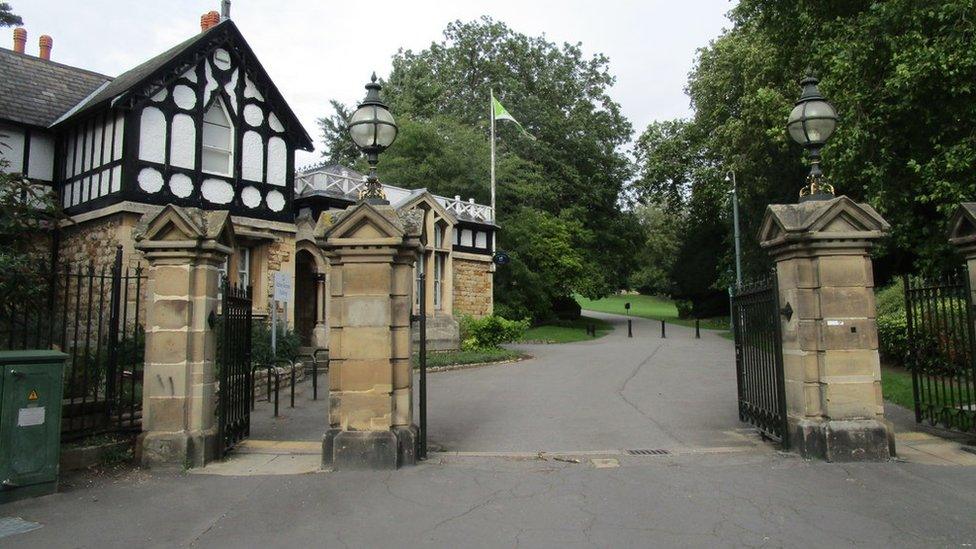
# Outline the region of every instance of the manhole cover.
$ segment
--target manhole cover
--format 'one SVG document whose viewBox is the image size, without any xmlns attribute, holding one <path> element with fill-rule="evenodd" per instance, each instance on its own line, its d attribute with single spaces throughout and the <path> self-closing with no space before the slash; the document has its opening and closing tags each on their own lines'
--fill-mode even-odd
<svg viewBox="0 0 976 549">
<path fill-rule="evenodd" d="M 667 450 L 661 449 L 626 449 L 627 454 L 635 456 L 648 456 L 667 455 L 671 453 Z"/>
</svg>

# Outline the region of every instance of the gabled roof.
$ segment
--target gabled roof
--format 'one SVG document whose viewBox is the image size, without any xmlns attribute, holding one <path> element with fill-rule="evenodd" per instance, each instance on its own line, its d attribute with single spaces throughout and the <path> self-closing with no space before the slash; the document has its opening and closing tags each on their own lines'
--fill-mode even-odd
<svg viewBox="0 0 976 549">
<path fill-rule="evenodd" d="M 0 47 L 0 115 L 0 119 L 41 127 L 48 127 L 62 115 L 106 83 L 112 81 L 111 77 L 33 56 L 19 53 Z"/>
<path fill-rule="evenodd" d="M 306 150 L 313 150 L 312 140 L 259 61 L 234 23 L 228 19 L 198 34 L 112 79 L 110 83 L 86 99 L 78 105 L 66 116 L 55 122 L 59 125 L 83 116 L 95 110 L 108 106 L 114 106 L 130 98 L 161 78 L 169 71 L 180 68 L 186 63 L 186 56 L 209 49 L 229 40 L 242 49 L 248 66 L 258 79 L 267 84 L 269 93 L 265 94 L 267 100 L 273 103 L 287 130 L 296 140 L 299 147 Z"/>
</svg>

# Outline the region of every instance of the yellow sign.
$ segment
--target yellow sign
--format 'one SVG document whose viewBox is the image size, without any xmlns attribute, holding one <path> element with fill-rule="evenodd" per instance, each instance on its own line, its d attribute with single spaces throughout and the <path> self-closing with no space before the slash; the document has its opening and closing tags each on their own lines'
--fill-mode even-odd
<svg viewBox="0 0 976 549">
<path fill-rule="evenodd" d="M 34 401 L 39 399 L 38 394 L 36 390 L 31 390 L 28 396 L 28 401 Z"/>
</svg>

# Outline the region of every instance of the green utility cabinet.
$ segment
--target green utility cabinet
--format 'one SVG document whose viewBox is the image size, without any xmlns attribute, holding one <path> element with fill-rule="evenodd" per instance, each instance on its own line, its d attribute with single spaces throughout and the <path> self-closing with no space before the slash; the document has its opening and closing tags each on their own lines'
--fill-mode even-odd
<svg viewBox="0 0 976 549">
<path fill-rule="evenodd" d="M 67 354 L 55 351 L 44 350 L 40 351 L 0 351 L 0 454 L 0 503 L 56 492 L 59 467 L 63 371 Z"/>
</svg>

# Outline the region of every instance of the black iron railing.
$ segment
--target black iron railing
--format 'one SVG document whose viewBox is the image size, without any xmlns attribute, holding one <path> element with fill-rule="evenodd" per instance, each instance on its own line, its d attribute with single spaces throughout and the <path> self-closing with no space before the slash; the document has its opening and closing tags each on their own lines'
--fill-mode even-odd
<svg viewBox="0 0 976 549">
<path fill-rule="evenodd" d="M 249 436 L 250 426 L 250 412 L 254 379 L 251 363 L 252 307 L 251 288 L 232 285 L 224 278 L 221 282 L 223 287 L 221 308 L 222 318 L 219 326 L 220 352 L 217 358 L 217 366 L 219 383 L 218 402 L 218 436 L 221 446 L 220 454 L 224 455 L 238 442 Z"/>
<path fill-rule="evenodd" d="M 780 318 L 780 311 L 775 274 L 767 278 L 745 285 L 731 292 L 731 313 L 735 345 L 739 414 L 740 420 L 756 426 L 764 436 L 780 442 L 785 449 L 789 447 Z"/>
<path fill-rule="evenodd" d="M 963 269 L 934 278 L 904 277 L 907 330 L 909 349 L 906 365 L 912 373 L 916 421 L 963 431 L 976 431 L 976 370 L 973 347 L 975 341 L 968 272 Z"/>
<path fill-rule="evenodd" d="M 54 267 L 45 262 L 14 273 L 5 273 L 0 300 L 0 349 L 58 349 L 69 355 L 65 370 L 62 420 L 62 438 L 68 440 L 113 431 L 137 430 L 141 427 L 144 338 L 144 277 L 141 266 L 122 267 L 122 247 L 118 247 L 113 265 L 107 266 L 62 264 Z"/>
</svg>

